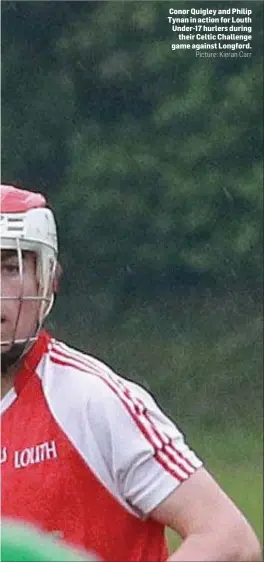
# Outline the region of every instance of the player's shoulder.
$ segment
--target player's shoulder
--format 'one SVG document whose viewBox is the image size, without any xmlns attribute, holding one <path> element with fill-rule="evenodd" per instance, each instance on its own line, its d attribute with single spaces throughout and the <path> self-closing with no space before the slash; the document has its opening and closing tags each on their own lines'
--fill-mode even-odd
<svg viewBox="0 0 264 562">
<path fill-rule="evenodd" d="M 48 357 L 42 375 L 43 383 L 49 379 L 48 386 L 67 390 L 67 394 L 72 401 L 75 397 L 87 401 L 95 401 L 99 404 L 101 400 L 121 401 L 123 404 L 125 400 L 130 399 L 142 400 L 150 398 L 148 392 L 141 386 L 119 374 L 110 366 L 105 362 L 92 354 L 83 352 L 76 349 L 59 340 L 52 338 L 47 353 Z"/>
</svg>

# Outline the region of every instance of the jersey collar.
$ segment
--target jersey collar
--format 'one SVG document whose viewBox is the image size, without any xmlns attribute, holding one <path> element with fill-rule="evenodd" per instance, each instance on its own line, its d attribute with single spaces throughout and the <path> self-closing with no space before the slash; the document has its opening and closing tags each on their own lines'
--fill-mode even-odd
<svg viewBox="0 0 264 562">
<path fill-rule="evenodd" d="M 51 336 L 44 330 L 42 330 L 39 335 L 36 341 L 26 354 L 23 357 L 18 370 L 15 377 L 15 382 L 14 387 L 17 394 L 19 394 L 35 371 L 39 362 L 43 355 L 48 349 L 49 344 L 51 341 Z"/>
</svg>

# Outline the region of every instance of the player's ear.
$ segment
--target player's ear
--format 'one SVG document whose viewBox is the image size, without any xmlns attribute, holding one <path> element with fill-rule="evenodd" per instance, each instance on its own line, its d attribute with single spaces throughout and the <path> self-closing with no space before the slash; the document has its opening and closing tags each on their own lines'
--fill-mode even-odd
<svg viewBox="0 0 264 562">
<path fill-rule="evenodd" d="M 59 292 L 59 287 L 62 275 L 62 267 L 60 263 L 58 262 L 56 266 L 55 273 L 53 281 L 53 285 L 52 288 L 55 295 Z"/>
</svg>

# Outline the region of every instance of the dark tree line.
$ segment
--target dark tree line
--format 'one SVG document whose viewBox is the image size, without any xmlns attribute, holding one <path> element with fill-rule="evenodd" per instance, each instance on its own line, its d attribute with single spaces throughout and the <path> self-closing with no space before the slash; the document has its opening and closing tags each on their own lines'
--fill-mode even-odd
<svg viewBox="0 0 264 562">
<path fill-rule="evenodd" d="M 119 302 L 136 292 L 145 296 L 186 284 L 209 283 L 223 288 L 235 283 L 245 287 L 258 286 L 261 280 L 262 258 L 261 226 L 262 222 L 262 87 L 263 3 L 253 1 L 253 52 L 251 58 L 198 60 L 193 53 L 171 51 L 173 36 L 167 19 L 170 2 L 107 1 L 55 2 L 8 1 L 2 2 L 2 179 L 42 190 L 47 193 L 58 214 L 62 247 L 62 262 L 73 270 L 79 265 L 82 271 L 79 290 L 104 291 Z M 68 285 L 76 280 L 65 279 Z"/>
</svg>

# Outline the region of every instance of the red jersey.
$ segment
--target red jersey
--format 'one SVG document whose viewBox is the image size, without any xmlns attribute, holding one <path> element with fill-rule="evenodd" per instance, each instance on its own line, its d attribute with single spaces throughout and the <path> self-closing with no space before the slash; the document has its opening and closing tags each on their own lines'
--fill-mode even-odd
<svg viewBox="0 0 264 562">
<path fill-rule="evenodd" d="M 163 413 L 149 394 L 138 385 L 119 376 L 103 363 L 91 356 L 79 352 L 55 340 L 43 331 L 34 345 L 24 358 L 16 378 L 15 385 L 2 400 L 2 420 L 1 429 L 2 515 L 22 519 L 39 526 L 44 531 L 55 533 L 68 543 L 94 551 L 105 561 L 165 561 L 168 555 L 164 534 L 164 527 L 150 518 L 149 513 L 203 464 L 185 443 L 182 435 L 175 426 Z"/>
</svg>

